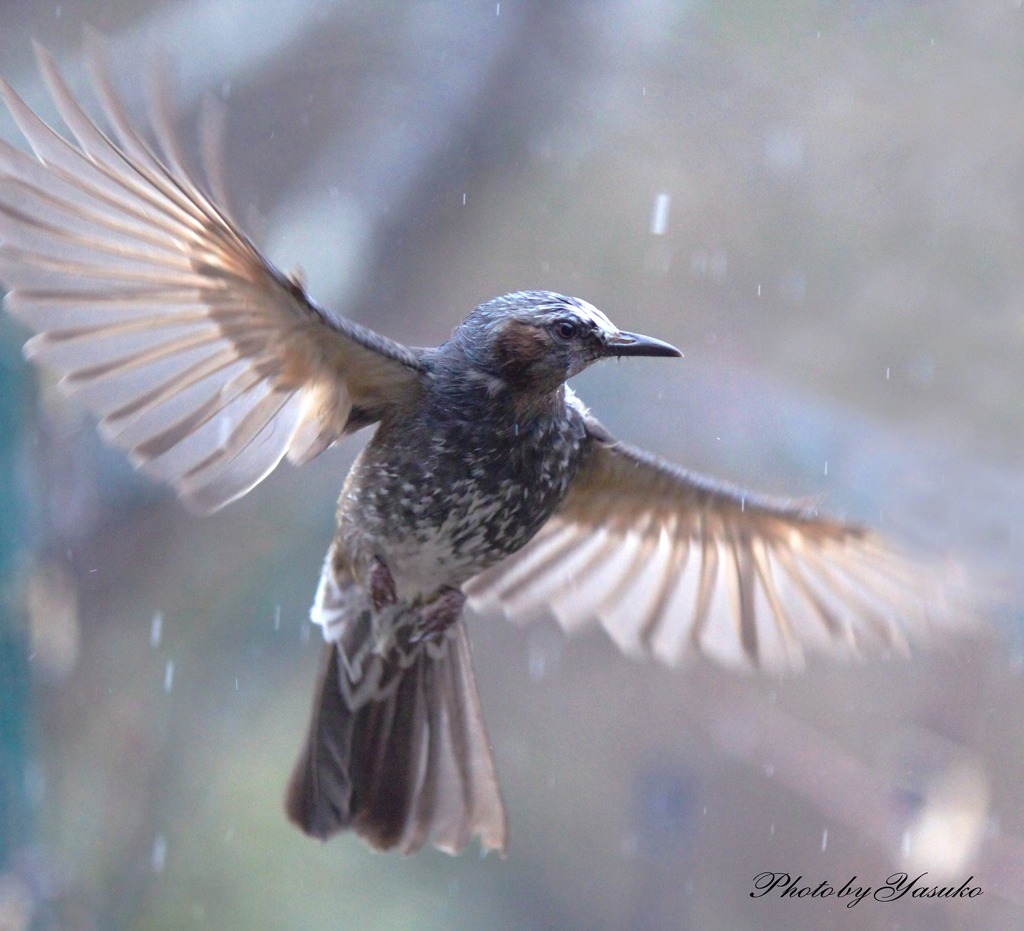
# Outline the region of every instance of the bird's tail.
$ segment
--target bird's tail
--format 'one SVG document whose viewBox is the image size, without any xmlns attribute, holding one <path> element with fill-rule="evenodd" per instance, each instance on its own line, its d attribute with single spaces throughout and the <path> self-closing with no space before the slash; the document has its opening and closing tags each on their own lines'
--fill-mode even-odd
<svg viewBox="0 0 1024 931">
<path fill-rule="evenodd" d="M 349 828 L 376 849 L 397 849 L 408 855 L 428 842 L 449 853 L 459 852 L 477 835 L 483 848 L 504 851 L 506 840 L 505 814 L 476 690 L 465 624 L 459 620 L 438 640 L 422 643 L 412 654 L 366 655 L 354 666 L 343 654 L 344 644 L 327 643 L 307 742 L 298 760 L 287 791 L 286 806 L 290 818 L 306 833 L 323 839 Z"/>
</svg>

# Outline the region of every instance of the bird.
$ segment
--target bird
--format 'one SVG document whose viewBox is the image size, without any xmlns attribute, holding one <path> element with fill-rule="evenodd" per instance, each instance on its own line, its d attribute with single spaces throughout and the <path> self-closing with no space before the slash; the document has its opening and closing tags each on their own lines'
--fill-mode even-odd
<svg viewBox="0 0 1024 931">
<path fill-rule="evenodd" d="M 798 669 L 813 652 L 837 657 L 897 651 L 949 621 L 948 593 L 929 564 L 869 528 L 824 514 L 814 503 L 762 495 L 698 474 L 613 437 L 566 383 L 604 358 L 682 356 L 669 342 L 619 329 L 601 310 L 582 299 L 546 290 L 515 291 L 479 304 L 437 348 L 409 347 L 315 303 L 298 276 L 283 273 L 262 254 L 230 213 L 207 134 L 202 149 L 203 173 L 194 172 L 177 138 L 166 94 L 151 102 L 148 135 L 130 118 L 102 53 L 94 49 L 88 63 L 103 119 L 97 121 L 79 103 L 50 54 L 36 45 L 39 68 L 67 134 L 51 128 L 2 80 L 0 95 L 32 153 L 0 139 L 0 278 L 7 286 L 5 309 L 34 332 L 23 348 L 28 359 L 60 375 L 59 387 L 98 418 L 98 430 L 144 473 L 169 485 L 193 512 L 212 513 L 250 492 L 284 460 L 299 466 L 363 427 L 377 428 L 345 477 L 337 508 L 337 529 L 324 561 L 310 616 L 326 641 L 309 727 L 286 791 L 286 814 L 308 835 L 322 840 L 350 830 L 375 849 L 412 853 L 427 845 L 457 854 L 475 839 L 483 851 L 506 851 L 506 814 L 472 667 L 467 617 L 553 615 L 567 631 L 601 625 L 625 653 L 678 666 L 697 654 L 743 671 Z"/>
</svg>

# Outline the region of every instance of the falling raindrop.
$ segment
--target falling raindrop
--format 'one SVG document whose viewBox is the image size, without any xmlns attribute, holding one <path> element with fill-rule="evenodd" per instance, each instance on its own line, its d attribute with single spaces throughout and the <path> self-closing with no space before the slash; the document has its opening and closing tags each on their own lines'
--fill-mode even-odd
<svg viewBox="0 0 1024 931">
<path fill-rule="evenodd" d="M 827 848 L 828 838 L 828 830 L 826 827 L 823 831 L 821 846 L 821 851 L 825 852 Z"/>
<path fill-rule="evenodd" d="M 153 872 L 158 873 L 163 871 L 166 863 L 167 847 L 167 842 L 164 834 L 158 834 L 154 840 L 151 856 L 151 863 Z"/>
<path fill-rule="evenodd" d="M 530 677 L 534 681 L 540 681 L 543 677 L 545 673 L 547 665 L 547 657 L 543 650 L 539 649 L 530 649 L 528 655 L 528 670 Z"/>
<path fill-rule="evenodd" d="M 162 634 L 163 617 L 162 612 L 158 611 L 153 615 L 151 623 L 150 638 L 150 645 L 152 649 L 156 649 L 160 645 Z"/>
<path fill-rule="evenodd" d="M 274 624 L 273 629 L 276 631 L 280 630 L 281 620 L 281 605 L 278 603 L 275 607 Z"/>
<path fill-rule="evenodd" d="M 164 684 L 164 690 L 166 693 L 170 693 L 173 685 L 174 671 L 174 664 L 172 660 L 168 660 L 165 667 Z"/>
<path fill-rule="evenodd" d="M 660 193 L 656 196 L 652 214 L 651 227 L 651 234 L 659 236 L 665 234 L 667 227 L 671 197 L 669 193 Z"/>
</svg>

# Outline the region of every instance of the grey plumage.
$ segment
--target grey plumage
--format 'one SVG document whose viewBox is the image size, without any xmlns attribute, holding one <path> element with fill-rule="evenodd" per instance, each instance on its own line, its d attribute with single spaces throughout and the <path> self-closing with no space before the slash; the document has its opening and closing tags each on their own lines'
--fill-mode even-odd
<svg viewBox="0 0 1024 931">
<path fill-rule="evenodd" d="M 155 149 L 134 129 L 98 56 L 93 62 L 94 82 L 111 133 L 107 136 L 76 102 L 47 53 L 38 49 L 40 67 L 74 143 L 53 132 L 1 81 L 0 93 L 36 155 L 35 159 L 0 140 L 0 277 L 10 285 L 5 307 L 35 331 L 25 354 L 62 374 L 61 387 L 98 415 L 102 433 L 196 510 L 214 511 L 249 491 L 285 458 L 301 465 L 348 433 L 376 423 L 378 430 L 344 481 L 337 527 L 311 613 L 328 641 L 310 731 L 288 790 L 287 811 L 305 832 L 324 838 L 350 828 L 376 847 L 412 852 L 428 842 L 454 853 L 476 836 L 485 849 L 505 849 L 505 816 L 473 677 L 462 604 L 523 618 L 549 609 L 569 631 L 600 622 L 625 651 L 675 665 L 698 651 L 740 668 L 800 666 L 809 650 L 845 655 L 904 648 L 912 637 L 959 620 L 948 601 L 956 585 L 866 529 L 824 517 L 811 508 L 748 493 L 698 476 L 613 439 L 564 383 L 596 360 L 623 355 L 676 356 L 678 351 L 656 340 L 621 331 L 586 301 L 545 291 L 516 292 L 480 305 L 437 349 L 411 349 L 323 309 L 264 258 L 225 210 L 219 184 L 190 177 L 162 101 L 154 107 Z"/>
</svg>

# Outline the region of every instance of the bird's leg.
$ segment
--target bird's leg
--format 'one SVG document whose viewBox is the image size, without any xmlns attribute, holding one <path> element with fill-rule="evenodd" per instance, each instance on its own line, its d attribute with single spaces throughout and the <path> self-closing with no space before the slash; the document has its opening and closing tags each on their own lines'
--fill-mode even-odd
<svg viewBox="0 0 1024 931">
<path fill-rule="evenodd" d="M 381 612 L 384 608 L 397 602 L 397 593 L 394 578 L 385 563 L 378 557 L 374 557 L 370 567 L 369 578 L 369 590 L 372 605 L 375 613 Z"/>
<path fill-rule="evenodd" d="M 420 607 L 418 620 L 414 631 L 409 638 L 410 644 L 437 639 L 460 618 L 467 597 L 460 589 L 445 585 L 440 587 L 434 595 Z"/>
</svg>

